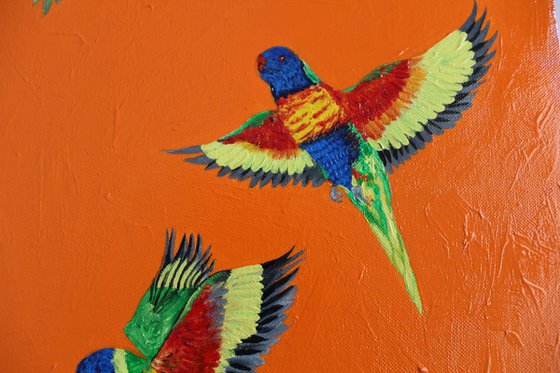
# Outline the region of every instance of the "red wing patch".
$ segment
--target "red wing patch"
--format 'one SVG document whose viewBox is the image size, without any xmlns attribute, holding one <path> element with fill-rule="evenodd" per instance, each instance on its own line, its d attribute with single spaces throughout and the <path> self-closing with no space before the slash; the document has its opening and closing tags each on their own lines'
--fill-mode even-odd
<svg viewBox="0 0 560 373">
<path fill-rule="evenodd" d="M 279 153 L 283 155 L 292 155 L 299 150 L 297 143 L 285 127 L 279 118 L 275 115 L 271 115 L 264 120 L 262 125 L 257 127 L 248 127 L 238 134 L 221 141 L 223 144 L 231 144 L 241 142 L 246 142 L 254 145 L 261 149 L 271 150 Z"/>
<path fill-rule="evenodd" d="M 157 355 L 152 362 L 152 367 L 156 372 L 165 373 L 213 373 L 219 363 L 220 355 L 219 351 L 221 343 L 220 334 L 220 323 L 216 322 L 216 316 L 221 312 L 222 308 L 215 298 L 211 298 L 211 289 L 208 284 L 193 303 L 190 311 L 172 331 Z"/>
<path fill-rule="evenodd" d="M 380 121 L 381 117 L 385 114 L 391 113 L 391 109 L 405 88 L 411 72 L 411 61 L 405 60 L 396 65 L 388 72 L 380 71 L 381 77 L 359 83 L 354 89 L 346 93 L 346 106 L 352 117 L 352 121 L 359 131 L 371 138 L 376 139 L 380 138 L 384 130 L 385 121 Z"/>
</svg>

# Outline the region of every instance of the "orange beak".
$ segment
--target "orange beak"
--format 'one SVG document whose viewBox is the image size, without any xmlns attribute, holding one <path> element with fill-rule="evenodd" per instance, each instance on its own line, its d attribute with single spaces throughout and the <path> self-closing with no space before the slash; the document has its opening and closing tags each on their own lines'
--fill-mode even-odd
<svg viewBox="0 0 560 373">
<path fill-rule="evenodd" d="M 265 58 L 262 54 L 257 57 L 257 64 L 259 72 L 263 72 L 265 66 L 267 62 L 266 58 Z"/>
</svg>

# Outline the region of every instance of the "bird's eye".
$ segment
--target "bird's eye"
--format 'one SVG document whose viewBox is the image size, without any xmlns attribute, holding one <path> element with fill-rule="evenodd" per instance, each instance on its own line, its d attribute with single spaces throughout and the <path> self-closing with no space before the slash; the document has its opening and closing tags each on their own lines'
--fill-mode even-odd
<svg viewBox="0 0 560 373">
<path fill-rule="evenodd" d="M 281 62 L 284 62 L 285 61 L 285 57 L 286 56 L 282 55 L 277 59 Z"/>
</svg>

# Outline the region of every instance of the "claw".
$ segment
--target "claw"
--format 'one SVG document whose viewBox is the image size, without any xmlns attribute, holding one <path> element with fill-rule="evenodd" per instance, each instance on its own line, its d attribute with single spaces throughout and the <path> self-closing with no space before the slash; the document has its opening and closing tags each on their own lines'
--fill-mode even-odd
<svg viewBox="0 0 560 373">
<path fill-rule="evenodd" d="M 338 203 L 342 203 L 341 197 L 344 195 L 338 190 L 336 186 L 333 185 L 331 188 L 330 193 L 330 197 L 333 201 Z"/>
<path fill-rule="evenodd" d="M 358 186 L 353 186 L 351 189 L 352 192 L 355 198 L 360 201 L 367 204 L 369 202 L 365 197 L 360 187 Z"/>
</svg>

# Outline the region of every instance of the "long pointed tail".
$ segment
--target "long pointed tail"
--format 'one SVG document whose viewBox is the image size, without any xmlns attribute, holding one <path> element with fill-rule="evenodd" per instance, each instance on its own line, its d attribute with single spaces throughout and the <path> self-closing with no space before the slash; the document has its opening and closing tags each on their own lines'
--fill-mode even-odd
<svg viewBox="0 0 560 373">
<path fill-rule="evenodd" d="M 364 197 L 368 202 L 358 197 L 349 191 L 348 196 L 364 215 L 370 226 L 390 260 L 404 279 L 405 286 L 409 294 L 412 301 L 416 306 L 421 315 L 423 311 L 422 304 L 416 280 L 403 240 L 398 230 L 391 206 L 389 184 L 385 173 L 380 173 L 376 172 L 376 177 L 370 174 L 361 178 L 355 180 L 362 192 Z"/>
</svg>

